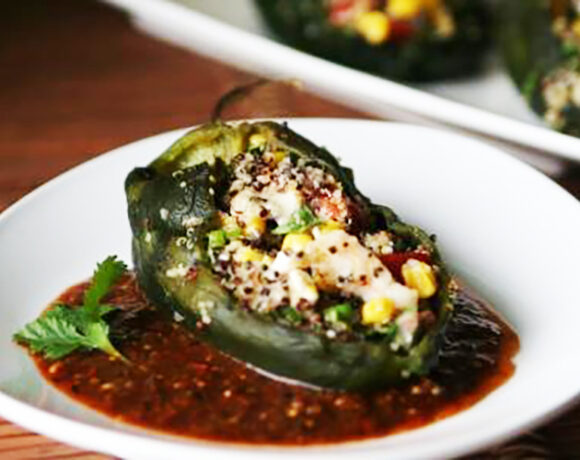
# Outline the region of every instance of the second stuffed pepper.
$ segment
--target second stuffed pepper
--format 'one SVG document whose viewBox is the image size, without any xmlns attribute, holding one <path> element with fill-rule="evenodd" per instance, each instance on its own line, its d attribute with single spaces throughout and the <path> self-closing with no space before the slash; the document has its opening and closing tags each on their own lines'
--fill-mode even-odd
<svg viewBox="0 0 580 460">
<path fill-rule="evenodd" d="M 506 63 L 514 80 L 530 105 L 544 120 L 550 127 L 568 134 L 580 136 L 580 2 L 569 0 L 528 0 L 524 1 L 503 1 L 502 12 L 501 42 Z"/>
<path fill-rule="evenodd" d="M 398 80 L 413 81 L 426 81 L 454 77 L 471 73 L 479 69 L 489 36 L 489 13 L 487 4 L 481 0 L 256 0 L 267 23 L 275 34 L 291 45 L 333 61 Z"/>
</svg>

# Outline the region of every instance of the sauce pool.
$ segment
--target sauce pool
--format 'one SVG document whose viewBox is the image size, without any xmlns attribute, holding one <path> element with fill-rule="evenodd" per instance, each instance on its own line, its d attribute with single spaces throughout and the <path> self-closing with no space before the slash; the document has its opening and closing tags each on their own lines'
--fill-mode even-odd
<svg viewBox="0 0 580 460">
<path fill-rule="evenodd" d="M 101 352 L 76 352 L 59 361 L 51 361 L 35 355 L 35 362 L 45 378 L 57 388 L 76 400 L 119 421 L 170 434 L 215 441 L 251 444 L 299 445 L 333 443 L 382 436 L 425 425 L 468 408 L 505 382 L 514 372 L 513 357 L 519 349 L 519 338 L 508 325 L 484 303 L 461 291 L 455 304 L 455 312 L 446 332 L 438 367 L 426 377 L 412 378 L 403 385 L 369 393 L 357 393 L 315 389 L 291 384 L 270 378 L 225 355 L 197 339 L 194 332 L 148 304 L 141 293 L 133 276 L 126 276 L 106 300 L 122 309 L 110 318 L 114 344 L 131 361 L 130 366 Z M 58 300 L 72 305 L 80 304 L 87 282 L 68 289 Z"/>
</svg>

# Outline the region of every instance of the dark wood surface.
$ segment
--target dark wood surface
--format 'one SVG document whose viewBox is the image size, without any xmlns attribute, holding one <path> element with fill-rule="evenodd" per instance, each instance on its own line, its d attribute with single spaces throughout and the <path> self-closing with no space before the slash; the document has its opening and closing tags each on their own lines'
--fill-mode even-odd
<svg viewBox="0 0 580 460">
<path fill-rule="evenodd" d="M 150 38 L 136 31 L 124 15 L 93 0 L 19 0 L 2 3 L 0 18 L 0 211 L 34 188 L 69 168 L 110 149 L 140 138 L 171 129 L 206 121 L 218 97 L 231 88 L 252 81 L 255 77 Z M 292 89 L 276 86 L 260 90 L 254 97 L 231 110 L 231 117 L 285 116 L 365 117 L 365 115 Z M 525 458 L 555 455 L 580 458 L 580 411 L 567 413 L 551 424 L 498 450 L 483 454 L 481 458 Z M 108 458 L 95 454 L 81 451 L 29 432 L 0 419 L 0 458 Z M 580 169 L 573 167 L 559 181 L 576 196 L 580 196 Z"/>
</svg>

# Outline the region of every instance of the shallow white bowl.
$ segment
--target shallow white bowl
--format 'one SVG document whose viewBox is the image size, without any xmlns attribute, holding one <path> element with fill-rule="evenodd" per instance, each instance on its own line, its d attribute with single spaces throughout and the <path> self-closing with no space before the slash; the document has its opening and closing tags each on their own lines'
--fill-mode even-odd
<svg viewBox="0 0 580 460">
<path fill-rule="evenodd" d="M 427 427 L 383 438 L 332 446 L 303 448 L 245 447 L 173 438 L 120 424 L 78 405 L 43 382 L 25 352 L 10 341 L 12 333 L 34 317 L 63 289 L 90 276 L 95 263 L 111 253 L 130 261 L 130 237 L 123 190 L 124 177 L 134 166 L 147 164 L 184 131 L 174 131 L 130 144 L 72 170 L 34 192 L 0 216 L 0 415 L 38 432 L 81 447 L 129 458 L 252 458 L 362 458 L 448 458 L 504 440 L 555 413 L 580 393 L 580 367 L 576 338 L 580 315 L 577 288 L 580 277 L 580 206 L 574 198 L 536 171 L 491 147 L 463 137 L 426 128 L 370 121 L 290 119 L 290 127 L 329 149 L 354 169 L 358 186 L 375 201 L 393 206 L 403 218 L 436 233 L 452 269 L 494 304 L 512 323 L 522 338 L 516 373 L 505 385 L 468 410 Z"/>
</svg>

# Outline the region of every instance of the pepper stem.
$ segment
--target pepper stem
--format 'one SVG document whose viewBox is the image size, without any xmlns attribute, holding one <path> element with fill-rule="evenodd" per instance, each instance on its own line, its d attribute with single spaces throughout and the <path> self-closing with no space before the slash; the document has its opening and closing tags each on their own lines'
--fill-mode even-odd
<svg viewBox="0 0 580 460">
<path fill-rule="evenodd" d="M 301 90 L 303 86 L 301 81 L 296 79 L 282 80 L 271 80 L 262 78 L 247 84 L 235 87 L 220 97 L 212 112 L 211 119 L 214 122 L 222 120 L 222 115 L 225 110 L 226 109 L 237 102 L 248 97 L 258 88 L 269 85 L 282 84 Z"/>
</svg>

